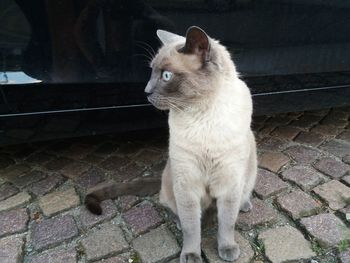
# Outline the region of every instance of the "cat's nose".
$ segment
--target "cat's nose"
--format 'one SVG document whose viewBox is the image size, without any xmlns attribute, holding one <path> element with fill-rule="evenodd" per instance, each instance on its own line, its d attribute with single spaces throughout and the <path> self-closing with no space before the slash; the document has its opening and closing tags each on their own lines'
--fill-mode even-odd
<svg viewBox="0 0 350 263">
<path fill-rule="evenodd" d="M 144 90 L 145 94 L 148 95 L 152 94 L 153 90 L 153 84 L 152 86 L 151 81 L 149 81 L 146 86 Z"/>
</svg>

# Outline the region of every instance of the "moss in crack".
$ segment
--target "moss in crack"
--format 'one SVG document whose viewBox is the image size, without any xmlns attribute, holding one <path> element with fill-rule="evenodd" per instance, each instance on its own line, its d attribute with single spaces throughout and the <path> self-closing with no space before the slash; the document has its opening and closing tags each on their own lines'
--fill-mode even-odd
<svg viewBox="0 0 350 263">
<path fill-rule="evenodd" d="M 339 252 L 343 252 L 347 250 L 350 246 L 350 244 L 349 240 L 345 239 L 343 240 L 341 240 L 338 245 L 338 250 Z"/>
<path fill-rule="evenodd" d="M 83 258 L 83 257 L 85 254 L 84 248 L 83 248 L 82 244 L 79 244 L 76 249 L 78 256 L 79 259 Z"/>
<path fill-rule="evenodd" d="M 133 253 L 130 257 L 129 262 L 136 263 L 141 263 L 141 259 L 139 255 L 135 252 L 136 253 Z"/>
<path fill-rule="evenodd" d="M 349 205 L 350 203 L 350 197 L 347 197 L 341 196 L 341 200 L 347 205 Z"/>
<path fill-rule="evenodd" d="M 323 249 L 318 243 L 316 240 L 311 240 L 312 244 L 312 249 L 317 255 L 321 255 L 324 254 L 324 250 Z"/>
<path fill-rule="evenodd" d="M 254 251 L 255 251 L 254 262 L 266 262 L 265 249 L 265 248 L 264 244 L 262 240 L 256 239 L 255 242 L 252 242 L 251 245 L 252 246 Z"/>
</svg>

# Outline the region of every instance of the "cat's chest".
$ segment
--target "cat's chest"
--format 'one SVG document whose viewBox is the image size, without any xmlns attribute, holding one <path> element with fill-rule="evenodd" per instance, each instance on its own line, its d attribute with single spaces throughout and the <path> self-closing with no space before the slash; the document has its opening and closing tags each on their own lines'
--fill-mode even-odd
<svg viewBox="0 0 350 263">
<path fill-rule="evenodd" d="M 245 136 L 247 128 L 239 124 L 239 121 L 235 122 L 222 119 L 204 118 L 199 120 L 190 121 L 183 119 L 181 123 L 177 125 L 175 124 L 170 127 L 170 142 L 183 148 L 191 151 L 195 154 L 209 160 L 221 155 L 227 151 L 238 146 L 243 143 L 243 139 Z"/>
</svg>

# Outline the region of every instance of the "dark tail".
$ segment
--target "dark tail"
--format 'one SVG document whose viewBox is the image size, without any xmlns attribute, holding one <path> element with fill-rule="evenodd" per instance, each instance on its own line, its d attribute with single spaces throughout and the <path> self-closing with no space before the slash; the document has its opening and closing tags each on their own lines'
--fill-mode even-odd
<svg viewBox="0 0 350 263">
<path fill-rule="evenodd" d="M 101 201 L 108 199 L 113 199 L 119 196 L 128 195 L 144 196 L 148 195 L 152 195 L 160 191 L 161 179 L 160 177 L 153 177 L 145 178 L 147 177 L 128 182 L 119 183 L 112 181 L 104 182 L 97 185 L 91 189 L 89 191 L 85 198 L 85 205 L 90 212 L 97 215 L 102 215 Z"/>
</svg>

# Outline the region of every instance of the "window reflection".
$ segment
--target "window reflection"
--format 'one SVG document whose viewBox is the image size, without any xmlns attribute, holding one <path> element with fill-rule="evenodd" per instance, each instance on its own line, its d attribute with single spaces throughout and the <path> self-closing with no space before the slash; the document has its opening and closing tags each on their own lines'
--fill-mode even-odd
<svg viewBox="0 0 350 263">
<path fill-rule="evenodd" d="M 213 37 L 218 39 L 226 45 L 232 53 L 238 69 L 243 75 L 254 76 L 301 74 L 350 71 L 350 1 L 292 0 L 263 0 L 259 1 L 245 0 L 175 0 L 169 1 L 155 0 L 0 0 L 0 72 L 22 72 L 34 79 L 38 79 L 44 82 L 64 83 L 85 82 L 145 82 L 149 76 L 148 61 L 159 46 L 155 33 L 158 28 L 184 34 L 189 25 L 197 25 L 202 27 Z"/>
<path fill-rule="evenodd" d="M 2 72 L 18 65 L 28 74 L 36 78 L 42 79 L 46 82 L 84 82 L 88 81 L 123 82 L 138 82 L 145 81 L 148 77 L 149 72 L 148 63 L 159 44 L 154 32 L 158 29 L 174 30 L 174 24 L 167 18 L 161 15 L 149 5 L 141 0 L 63 0 L 59 1 L 53 0 L 36 0 L 32 1 L 20 0 L 4 0 L 1 5 L 6 9 L 17 10 L 9 14 L 2 12 L 0 16 L 4 26 L 0 27 L 0 47 L 2 58 Z M 21 17 L 21 27 L 27 29 L 25 42 L 23 32 L 18 31 L 17 20 Z M 14 46 L 21 51 L 21 56 L 14 56 L 13 50 Z M 10 40 L 14 34 L 18 37 L 18 41 L 14 43 Z M 11 28 L 10 32 L 5 28 Z"/>
<path fill-rule="evenodd" d="M 11 84 L 23 84 L 36 83 L 40 83 L 41 81 L 42 80 L 35 79 L 29 76 L 22 71 L 12 72 L 8 71 L 10 72 L 4 72 L 0 73 L 0 85 Z"/>
</svg>

